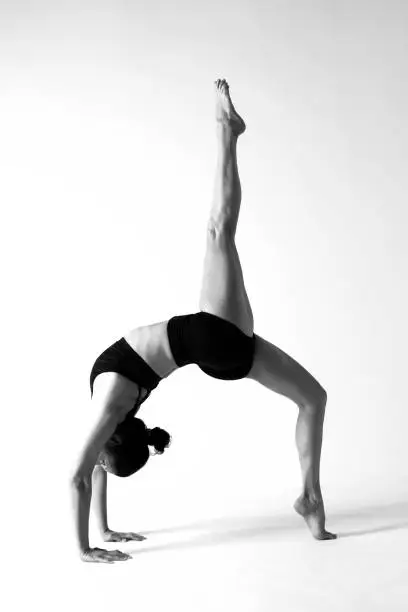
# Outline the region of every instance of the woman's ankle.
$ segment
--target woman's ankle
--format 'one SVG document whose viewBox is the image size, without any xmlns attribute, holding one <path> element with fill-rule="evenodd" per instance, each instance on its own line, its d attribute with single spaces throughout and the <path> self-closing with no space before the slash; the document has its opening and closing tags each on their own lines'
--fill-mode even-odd
<svg viewBox="0 0 408 612">
<path fill-rule="evenodd" d="M 320 485 L 319 485 L 312 488 L 309 487 L 304 489 L 302 495 L 303 498 L 313 503 L 320 502 L 323 500 Z"/>
</svg>

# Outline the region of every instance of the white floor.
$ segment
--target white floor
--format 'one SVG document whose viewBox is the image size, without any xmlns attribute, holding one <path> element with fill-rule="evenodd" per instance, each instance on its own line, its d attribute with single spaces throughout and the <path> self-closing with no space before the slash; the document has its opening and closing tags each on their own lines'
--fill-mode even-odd
<svg viewBox="0 0 408 612">
<path fill-rule="evenodd" d="M 41 558 L 41 570 L 31 582 L 27 577 L 21 584 L 19 606 L 6 609 L 25 609 L 38 600 L 44 610 L 126 610 L 194 612 L 261 612 L 266 611 L 323 612 L 408 612 L 408 501 L 403 500 L 342 509 L 331 508 L 328 528 L 340 534 L 336 541 L 320 542 L 313 540 L 300 517 L 290 511 L 273 515 L 266 511 L 250 516 L 235 516 L 180 523 L 165 528 L 157 526 L 139 530 L 148 538 L 142 543 L 105 544 L 93 542 L 95 546 L 125 550 L 134 556 L 132 560 L 111 565 L 85 564 L 74 558 L 70 559 L 65 544 L 49 548 L 48 563 Z M 32 546 L 30 555 L 22 559 L 35 571 L 37 546 Z"/>
</svg>

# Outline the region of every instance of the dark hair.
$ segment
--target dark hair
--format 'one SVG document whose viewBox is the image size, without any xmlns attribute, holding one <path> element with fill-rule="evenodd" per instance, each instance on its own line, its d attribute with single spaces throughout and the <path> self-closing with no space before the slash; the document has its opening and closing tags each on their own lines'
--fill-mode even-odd
<svg viewBox="0 0 408 612">
<path fill-rule="evenodd" d="M 171 441 L 171 437 L 168 432 L 158 427 L 156 427 L 150 430 L 147 430 L 148 434 L 148 445 L 153 446 L 155 449 L 157 454 L 163 454 L 165 448 L 169 446 Z"/>
<path fill-rule="evenodd" d="M 150 431 L 141 419 L 130 417 L 118 425 L 114 433 L 105 445 L 99 456 L 99 464 L 107 471 L 119 477 L 126 477 L 131 475 L 141 469 L 147 462 L 150 455 L 148 445 L 153 446 L 158 454 L 162 454 L 167 446 L 170 444 L 171 437 L 166 430 L 156 427 Z"/>
</svg>

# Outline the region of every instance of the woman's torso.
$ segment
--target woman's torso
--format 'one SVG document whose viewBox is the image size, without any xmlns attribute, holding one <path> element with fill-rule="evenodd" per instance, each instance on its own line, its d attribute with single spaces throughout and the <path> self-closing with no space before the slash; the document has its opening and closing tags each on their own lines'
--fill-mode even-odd
<svg viewBox="0 0 408 612">
<path fill-rule="evenodd" d="M 157 323 L 138 327 L 129 331 L 123 336 L 128 343 L 146 362 L 161 378 L 166 378 L 171 373 L 178 368 L 171 351 L 167 331 L 167 326 L 168 320 Z"/>
<path fill-rule="evenodd" d="M 239 331 L 236 325 L 206 313 L 199 317 L 199 313 L 195 313 L 171 318 L 170 325 L 168 320 L 131 329 L 123 337 L 124 342 L 139 355 L 160 379 L 165 378 L 181 366 L 196 362 L 201 370 L 212 377 L 227 380 L 237 380 L 247 375 L 248 365 L 250 368 L 253 357 L 255 339 Z M 143 374 L 139 379 L 116 374 L 110 370 L 97 376 L 95 381 L 120 376 L 120 384 L 127 401 L 138 408 L 150 393 L 147 387 L 143 387 Z M 172 339 L 173 352 L 170 347 L 169 334 Z M 174 358 L 174 353 L 177 357 L 178 366 Z"/>
</svg>

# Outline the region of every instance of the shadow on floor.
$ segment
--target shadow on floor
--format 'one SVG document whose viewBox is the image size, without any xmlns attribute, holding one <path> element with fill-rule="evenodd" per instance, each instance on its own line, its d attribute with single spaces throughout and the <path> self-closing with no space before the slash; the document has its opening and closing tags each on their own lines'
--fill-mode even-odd
<svg viewBox="0 0 408 612">
<path fill-rule="evenodd" d="M 201 546 L 211 546 L 270 535 L 274 533 L 279 534 L 285 530 L 291 531 L 303 530 L 308 531 L 304 521 L 293 511 L 287 515 L 281 516 L 268 515 L 253 517 L 224 517 L 202 520 L 186 525 L 177 526 L 141 532 L 143 536 L 180 534 L 191 531 L 192 539 L 188 541 L 170 542 L 126 551 L 133 555 L 162 550 L 179 550 Z M 408 528 L 408 502 L 397 502 L 389 504 L 369 506 L 331 513 L 329 517 L 327 528 L 337 533 L 340 539 Z M 345 522 L 356 524 L 357 530 L 344 531 L 340 528 L 336 531 L 335 526 Z M 364 528 L 358 528 L 364 522 Z M 369 527 L 365 527 L 366 523 L 371 523 Z M 199 531 L 206 531 L 200 535 Z M 332 540 L 332 545 L 337 540 Z"/>
<path fill-rule="evenodd" d="M 346 511 L 331 516 L 331 520 L 361 522 L 361 521 L 373 523 L 372 525 L 346 531 L 339 531 L 339 537 L 344 538 L 361 536 L 378 533 L 403 529 L 408 527 L 408 502 L 395 502 L 386 504 L 359 508 L 354 510 Z"/>
</svg>

